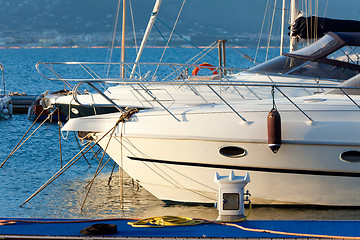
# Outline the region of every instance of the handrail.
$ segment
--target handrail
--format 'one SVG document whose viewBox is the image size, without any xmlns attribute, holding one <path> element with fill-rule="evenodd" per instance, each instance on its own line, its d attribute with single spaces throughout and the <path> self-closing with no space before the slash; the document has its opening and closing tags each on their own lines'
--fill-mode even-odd
<svg viewBox="0 0 360 240">
<path fill-rule="evenodd" d="M 107 79 L 85 79 L 79 82 L 108 82 L 126 85 L 142 84 L 149 85 L 166 85 L 183 86 L 181 85 L 190 86 L 205 86 L 209 85 L 218 86 L 246 86 L 265 87 L 269 87 L 273 86 L 291 88 L 313 88 L 336 89 L 360 89 L 357 87 L 350 87 L 338 86 L 338 84 L 322 84 L 304 83 L 282 82 L 283 83 L 275 82 L 253 81 L 242 81 L 234 80 L 228 81 L 208 80 L 210 81 L 202 80 L 198 81 L 193 80 L 185 81 L 164 81 L 166 82 L 158 81 L 135 81 L 129 78 L 118 79 L 112 78 Z"/>
<path fill-rule="evenodd" d="M 226 87 L 233 87 L 240 96 L 243 97 L 236 87 L 245 87 L 255 95 L 260 100 L 262 99 L 249 87 L 267 87 L 275 88 L 299 111 L 313 123 L 313 119 L 283 92 L 279 88 L 324 89 L 340 89 L 347 97 L 354 104 L 360 109 L 360 106 L 343 90 L 350 89 L 356 89 L 360 90 L 358 87 L 346 87 L 339 85 L 337 80 L 329 79 L 325 79 L 332 83 L 320 84 L 318 81 L 313 83 L 281 82 L 277 82 L 272 79 L 273 76 L 280 76 L 277 74 L 265 74 L 261 71 L 261 75 L 267 77 L 271 81 L 251 81 L 248 79 L 244 80 L 246 81 L 229 79 L 226 75 L 220 80 L 194 80 L 185 75 L 181 80 L 163 81 L 145 81 L 145 77 L 141 77 L 137 79 L 131 78 L 102 78 L 97 74 L 88 66 L 94 64 L 121 65 L 129 67 L 132 63 L 103 63 L 81 62 L 47 63 L 37 62 L 36 68 L 41 75 L 49 80 L 74 81 L 78 82 L 74 88 L 74 100 L 79 104 L 85 106 L 79 100 L 77 96 L 77 91 L 80 86 L 85 83 L 92 87 L 97 92 L 120 111 L 124 110 L 92 84 L 95 83 L 113 83 L 130 86 L 136 91 L 146 100 L 149 101 L 133 85 L 137 85 L 175 119 L 180 121 L 168 108 L 163 105 L 162 101 L 157 98 L 147 86 L 157 85 L 188 86 L 195 94 L 199 94 L 194 87 L 197 86 L 206 86 L 239 117 L 245 122 L 249 122 L 244 118 L 231 106 L 231 104 L 216 92 L 213 86 Z M 52 69 L 47 66 L 49 65 L 53 66 L 55 64 L 79 65 L 91 78 L 78 79 L 64 79 Z M 195 67 L 200 65 L 190 64 L 168 63 L 135 63 L 139 65 L 169 66 L 175 71 L 171 73 L 180 71 L 182 67 Z M 38 67 L 43 63 L 58 79 L 46 76 Z M 306 80 L 307 79 L 314 80 L 314 78 L 308 78 L 301 76 L 285 76 L 290 78 Z M 226 70 L 234 70 L 234 68 L 220 67 L 216 67 L 220 72 Z M 256 72 L 244 70 L 245 73 L 251 73 L 254 75 L 248 75 L 251 77 L 257 77 L 258 75 L 254 74 Z M 200 95 L 205 101 L 207 101 Z"/>
<path fill-rule="evenodd" d="M 273 87 L 276 89 L 292 104 L 304 115 L 312 122 L 313 122 L 313 119 L 306 114 L 300 107 L 296 104 L 286 95 L 277 87 Z"/>
<path fill-rule="evenodd" d="M 122 113 L 124 112 L 122 108 L 120 107 L 113 101 L 109 98 L 102 92 L 92 84 L 89 82 L 81 82 L 77 84 L 76 84 L 74 88 L 73 94 L 73 98 L 79 105 L 84 106 L 90 106 L 92 105 L 87 105 L 83 104 L 78 100 L 77 95 L 78 89 L 81 85 L 85 83 L 87 84 L 100 94 L 103 97 L 108 101 L 115 106 L 115 108 L 121 112 Z"/>
<path fill-rule="evenodd" d="M 116 109 L 123 113 L 123 109 L 119 106 L 113 101 L 109 98 L 92 84 L 93 83 L 87 82 L 81 82 L 77 84 L 76 84 L 74 88 L 74 91 L 73 98 L 79 105 L 84 106 L 94 106 L 92 105 L 87 105 L 83 104 L 78 100 L 77 95 L 77 91 L 80 86 L 85 83 L 87 84 L 100 94 L 103 97 L 108 101 L 115 106 Z M 146 91 L 147 95 L 148 94 L 165 110 L 175 119 L 178 121 L 181 121 L 172 113 L 148 90 L 144 88 L 142 89 Z"/>
<path fill-rule="evenodd" d="M 245 122 L 248 122 L 245 118 L 240 115 L 228 102 L 223 98 L 209 85 L 207 86 L 223 101 L 233 112 Z"/>
</svg>

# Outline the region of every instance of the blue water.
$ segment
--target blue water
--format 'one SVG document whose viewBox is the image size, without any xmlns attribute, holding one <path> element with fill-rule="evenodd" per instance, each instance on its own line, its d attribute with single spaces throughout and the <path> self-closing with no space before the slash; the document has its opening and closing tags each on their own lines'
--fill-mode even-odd
<svg viewBox="0 0 360 240">
<path fill-rule="evenodd" d="M 83 209 L 80 210 L 86 191 L 85 186 L 93 176 L 98 163 L 90 151 L 86 156 L 92 167 L 82 158 L 55 181 L 22 207 L 18 207 L 60 168 L 60 160 L 58 136 L 58 125 L 53 123 L 46 123 L 14 154 L 0 170 L 0 217 L 100 218 L 121 217 L 146 217 L 162 215 L 178 215 L 214 219 L 218 216 L 216 209 L 211 207 L 195 206 L 170 206 L 166 205 L 141 188 L 134 185 L 129 177 L 125 177 L 124 190 L 124 203 L 120 203 L 120 191 L 118 173 L 118 167 L 116 167 L 113 180 L 109 187 L 107 184 L 113 165 L 112 159 L 96 180 Z M 41 77 L 35 70 L 35 65 L 37 61 L 51 62 L 74 61 L 106 62 L 110 52 L 105 49 L 1 49 L 0 61 L 4 64 L 5 71 L 6 89 L 12 92 L 24 92 L 28 94 L 39 94 L 47 90 L 54 91 L 61 89 L 64 84 L 57 82 L 52 82 Z M 360 209 L 286 208 L 258 207 L 251 212 L 250 219 L 360 219 Z M 0 162 L 4 160 L 32 123 L 25 115 L 15 115 L 10 119 L 0 121 L 1 136 L 0 141 Z M 62 138 L 62 152 L 63 164 L 70 160 L 80 149 L 71 133 L 66 140 Z M 163 62 L 181 62 L 178 56 L 186 61 L 195 54 L 197 49 L 177 49 L 177 54 L 169 52 Z M 253 66 L 234 51 L 227 51 L 228 66 L 243 68 Z M 143 62 L 157 61 L 161 56 L 163 49 L 145 49 Z M 235 49 L 254 58 L 255 49 Z M 127 49 L 127 56 L 131 57 L 135 56 L 135 49 Z M 113 54 L 113 60 L 119 59 L 119 51 Z M 203 60 L 215 64 L 213 58 Z"/>
</svg>

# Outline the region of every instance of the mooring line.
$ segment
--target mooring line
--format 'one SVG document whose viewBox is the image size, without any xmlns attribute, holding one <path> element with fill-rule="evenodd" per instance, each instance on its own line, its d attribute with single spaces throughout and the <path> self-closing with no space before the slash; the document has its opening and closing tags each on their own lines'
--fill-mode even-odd
<svg viewBox="0 0 360 240">
<path fill-rule="evenodd" d="M 100 174 L 103 169 L 107 164 L 110 160 L 111 158 L 110 156 L 107 161 L 106 160 L 105 164 L 101 165 L 101 167 L 99 171 L 95 173 L 96 176 L 94 177 L 96 177 Z M 91 182 L 90 180 L 85 187 L 87 189 Z"/>
<path fill-rule="evenodd" d="M 49 116 L 53 114 L 54 112 L 54 111 L 50 113 L 46 119 L 32 132 L 28 138 L 26 138 L 22 143 L 22 141 L 26 136 L 32 128 L 39 118 L 44 111 L 44 108 L 42 111 L 29 128 L 17 144 L 13 149 L 6 159 L 1 163 L 0 168 L 2 168 L 2 167 L 7 161 L 22 145 L 38 130 L 49 118 Z"/>
<path fill-rule="evenodd" d="M 100 173 L 99 170 L 100 167 L 103 159 L 105 155 L 107 149 L 109 145 L 117 126 L 121 123 L 124 124 L 125 121 L 131 118 L 132 115 L 138 112 L 138 109 L 134 108 L 130 108 L 128 109 L 124 109 L 126 110 L 122 113 L 112 129 L 109 139 L 103 152 L 102 156 L 100 160 L 97 168 L 95 172 L 94 176 L 90 182 L 90 184 L 87 192 L 84 198 L 83 205 L 82 203 L 81 210 L 82 210 L 92 186 L 95 179 L 98 174 Z M 106 164 L 107 164 L 110 159 L 110 157 L 108 160 L 103 166 L 100 171 L 101 171 Z M 109 133 L 108 131 L 107 135 Z M 103 138 L 105 135 L 102 137 Z"/>
<path fill-rule="evenodd" d="M 92 179 L 88 185 L 88 189 L 83 201 L 82 205 L 80 209 L 82 210 L 85 204 L 87 198 L 89 194 L 95 179 L 99 172 L 99 169 L 101 165 L 103 159 L 105 155 L 105 153 L 109 145 L 113 135 L 116 129 L 116 128 L 120 122 L 121 121 L 117 121 L 114 127 L 113 128 L 106 146 L 98 165 L 94 175 Z M 109 160 L 105 163 L 103 167 L 105 166 L 110 159 L 109 157 Z"/>
<path fill-rule="evenodd" d="M 67 164 L 66 164 L 60 169 L 46 182 L 36 191 L 27 199 L 26 198 L 25 202 L 20 205 L 20 207 L 21 207 L 35 196 L 49 185 L 63 173 L 70 167 L 75 163 L 81 158 L 81 156 L 74 160 L 81 152 L 91 144 L 91 142 L 89 142 L 83 149 L 70 160 L 69 160 Z M 85 152 L 81 154 L 85 154 L 87 152 Z"/>
<path fill-rule="evenodd" d="M 83 152 L 91 143 L 92 142 L 87 143 L 83 149 L 78 153 L 65 165 L 56 173 L 44 184 L 35 192 L 23 203 L 19 206 L 21 207 L 35 196 L 50 184 L 58 177 L 63 173 L 75 163 L 85 154 L 89 151 L 100 141 L 109 133 L 115 128 L 115 126 L 112 128 L 107 132 L 100 138 L 88 149 L 84 152 Z M 74 159 L 81 153 L 83 155 L 79 156 L 75 161 Z"/>
<path fill-rule="evenodd" d="M 111 173 L 110 174 L 108 181 L 108 187 L 110 185 L 112 178 L 113 173 L 116 165 L 116 162 L 114 162 Z"/>
<path fill-rule="evenodd" d="M 57 109 L 58 115 L 58 125 L 59 141 L 59 145 L 60 161 L 60 167 L 62 168 L 63 163 L 62 162 L 62 152 L 61 137 L 61 129 L 60 114 L 60 110 L 59 108 Z"/>
<path fill-rule="evenodd" d="M 75 139 L 80 150 L 81 150 L 81 147 L 75 132 L 73 131 Z M 91 167 L 91 166 L 87 159 L 85 155 L 83 155 L 83 157 L 89 166 L 90 169 Z"/>
<path fill-rule="evenodd" d="M 91 158 L 91 160 L 95 158 L 95 156 L 98 160 L 98 161 L 100 160 L 96 157 L 101 153 L 102 149 L 99 145 L 99 149 L 94 153 L 93 151 L 94 154 Z"/>
</svg>

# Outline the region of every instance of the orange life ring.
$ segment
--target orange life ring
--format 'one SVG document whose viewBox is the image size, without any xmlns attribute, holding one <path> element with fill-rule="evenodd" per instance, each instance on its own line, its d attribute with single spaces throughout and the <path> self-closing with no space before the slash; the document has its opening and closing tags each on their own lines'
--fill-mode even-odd
<svg viewBox="0 0 360 240">
<path fill-rule="evenodd" d="M 192 72 L 192 75 L 195 76 L 197 75 L 200 69 L 205 68 L 206 68 L 212 71 L 212 74 L 215 75 L 219 73 L 217 72 L 215 67 L 212 65 L 205 62 L 199 65 L 201 67 L 195 67 Z"/>
</svg>

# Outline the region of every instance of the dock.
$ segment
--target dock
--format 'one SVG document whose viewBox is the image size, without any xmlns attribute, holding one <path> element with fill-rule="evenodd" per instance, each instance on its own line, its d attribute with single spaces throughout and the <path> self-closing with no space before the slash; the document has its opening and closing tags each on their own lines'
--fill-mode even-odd
<svg viewBox="0 0 360 240">
<path fill-rule="evenodd" d="M 18 219 L 0 218 L 0 239 L 150 239 L 202 239 L 246 239 L 250 238 L 255 239 L 308 239 L 312 238 L 323 239 L 360 239 L 360 221 L 318 220 L 297 220 L 293 221 L 285 220 L 249 220 L 241 222 L 225 223 L 206 222 L 202 224 L 187 226 L 140 227 L 133 227 L 127 223 L 136 221 L 136 219 L 70 219 Z M 80 231 L 97 223 L 115 225 L 117 229 L 116 234 L 104 235 L 81 235 Z"/>
<path fill-rule="evenodd" d="M 38 96 L 39 95 L 33 95 L 15 94 L 10 94 L 13 106 L 13 114 L 26 114 L 28 113 L 28 109 Z"/>
</svg>

